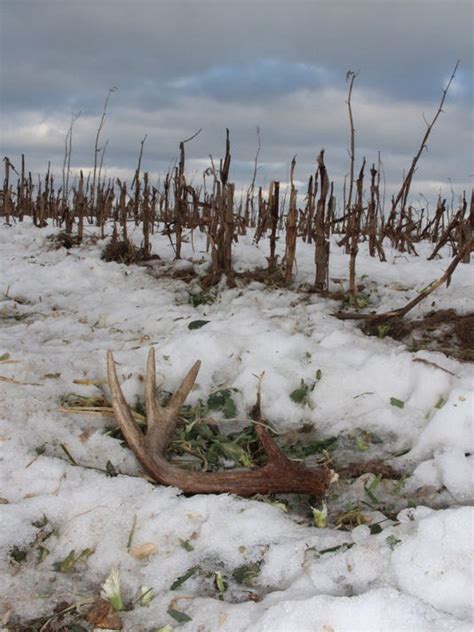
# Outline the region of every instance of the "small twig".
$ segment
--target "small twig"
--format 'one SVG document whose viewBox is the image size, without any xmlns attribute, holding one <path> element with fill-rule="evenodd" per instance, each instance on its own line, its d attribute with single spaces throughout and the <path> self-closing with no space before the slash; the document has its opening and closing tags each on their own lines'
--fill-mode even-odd
<svg viewBox="0 0 474 632">
<path fill-rule="evenodd" d="M 61 449 L 64 451 L 70 462 L 73 466 L 77 466 L 78 464 L 72 456 L 69 451 L 65 445 L 66 444 L 60 444 Z"/>
<path fill-rule="evenodd" d="M 0 382 L 5 382 L 17 385 L 38 386 L 43 386 L 41 385 L 43 384 L 22 382 L 15 379 L 4 376 L 0 376 Z"/>
<path fill-rule="evenodd" d="M 127 542 L 127 551 L 130 551 L 136 527 L 137 521 L 137 514 L 134 514 L 133 516 L 131 529 L 130 530 Z"/>
<path fill-rule="evenodd" d="M 426 365 L 431 367 L 436 368 L 445 372 L 452 376 L 457 377 L 456 374 L 445 368 L 433 362 L 427 360 L 423 358 L 414 358 L 413 361 L 414 362 L 422 363 Z"/>
</svg>

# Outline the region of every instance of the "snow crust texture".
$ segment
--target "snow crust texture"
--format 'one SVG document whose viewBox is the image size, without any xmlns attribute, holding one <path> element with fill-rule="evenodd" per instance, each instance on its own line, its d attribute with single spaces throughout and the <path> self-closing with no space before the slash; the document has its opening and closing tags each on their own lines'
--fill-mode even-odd
<svg viewBox="0 0 474 632">
<path fill-rule="evenodd" d="M 149 268 L 101 262 L 99 241 L 68 251 L 51 249 L 46 237 L 57 229 L 37 229 L 26 223 L 0 229 L 0 622 L 25 621 L 50 614 L 57 603 L 97 598 L 112 569 L 118 569 L 122 596 L 129 609 L 120 613 L 125 630 L 151 632 L 167 625 L 188 632 L 469 632 L 474 624 L 474 400 L 473 367 L 438 353 L 410 350 L 389 338 L 366 337 L 353 322 L 334 319 L 338 304 L 307 293 L 255 283 L 231 289 L 222 286 L 211 301 L 193 305 L 189 298 L 201 292 L 197 284 L 171 278 L 173 253 L 165 236 L 154 235 L 152 249 L 162 257 Z M 106 431 L 114 419 L 98 414 L 73 414 L 63 408 L 66 396 L 109 397 L 104 379 L 106 349 L 113 349 L 124 393 L 131 405 L 143 397 L 143 374 L 149 345 L 156 348 L 158 381 L 162 389 L 172 393 L 196 358 L 203 364 L 188 403 L 194 405 L 219 388 L 231 388 L 237 412 L 233 419 L 216 416 L 224 433 L 247 426 L 260 375 L 264 415 L 281 436 L 298 438 L 302 427 L 311 426 L 318 440 L 337 437 L 333 456 L 342 463 L 378 458 L 403 472 L 403 479 L 391 483 L 367 473 L 352 482 L 336 482 L 326 500 L 329 514 L 326 529 L 314 526 L 309 502 L 295 499 L 242 499 L 226 495 L 184 497 L 178 489 L 155 486 L 145 479 L 132 453 Z M 440 275 L 449 262 L 448 253 L 438 261 L 392 255 L 386 265 L 370 259 L 362 248 L 357 267 L 380 310 L 396 307 Z M 435 293 L 436 308 L 472 309 L 472 265 L 457 269 L 451 285 Z M 235 264 L 239 270 L 265 264 L 265 244 L 253 245 L 249 234 L 236 245 Z M 299 244 L 297 285 L 313 281 L 313 248 Z M 206 267 L 205 241 L 197 234 L 185 253 L 198 273 Z M 335 251 L 330 277 L 347 278 L 346 255 Z M 309 386 L 303 403 L 289 397 L 303 382 Z M 152 589 L 153 598 L 144 604 L 137 597 L 144 586 Z M 71 569 L 60 566 L 73 550 L 75 559 Z M 106 462 L 111 462 L 119 476 L 105 476 Z M 195 320 L 210 321 L 198 330 L 187 328 Z M 352 512 L 355 518 L 338 524 L 338 516 Z M 171 611 L 185 614 L 190 619 L 178 622 Z M 286 514 L 282 500 L 290 502 Z"/>
</svg>

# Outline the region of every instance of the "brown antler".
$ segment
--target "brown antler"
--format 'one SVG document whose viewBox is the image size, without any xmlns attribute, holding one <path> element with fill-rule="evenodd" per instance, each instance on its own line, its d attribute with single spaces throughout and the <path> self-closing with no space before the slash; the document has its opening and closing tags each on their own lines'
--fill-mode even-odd
<svg viewBox="0 0 474 632">
<path fill-rule="evenodd" d="M 201 364 L 198 360 L 188 373 L 166 407 L 161 406 L 157 401 L 155 395 L 155 359 L 154 348 L 151 348 L 148 356 L 145 383 L 145 403 L 147 419 L 147 430 L 144 435 L 133 418 L 118 381 L 113 355 L 109 350 L 107 360 L 108 380 L 112 395 L 112 403 L 117 420 L 125 439 L 146 472 L 157 482 L 165 485 L 176 486 L 186 493 L 233 493 L 243 496 L 249 496 L 259 493 L 305 493 L 320 497 L 324 495 L 333 475 L 332 471 L 326 467 L 316 468 L 308 468 L 301 464 L 290 460 L 284 455 L 261 424 L 255 424 L 255 430 L 267 456 L 267 464 L 253 470 L 217 472 L 190 472 L 172 464 L 166 460 L 165 453 L 172 439 L 180 409 L 195 382 Z"/>
</svg>

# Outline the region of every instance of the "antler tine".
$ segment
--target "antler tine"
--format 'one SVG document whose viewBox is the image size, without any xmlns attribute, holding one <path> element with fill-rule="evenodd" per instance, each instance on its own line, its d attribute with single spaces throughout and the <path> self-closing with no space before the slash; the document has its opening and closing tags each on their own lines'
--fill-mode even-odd
<svg viewBox="0 0 474 632">
<path fill-rule="evenodd" d="M 151 455 L 163 455 L 171 441 L 176 425 L 180 409 L 195 382 L 201 364 L 198 360 L 188 373 L 166 407 L 160 406 L 155 397 L 156 381 L 155 354 L 154 348 L 151 346 L 148 356 L 145 383 L 145 404 L 147 416 L 147 431 L 145 443 Z"/>
<path fill-rule="evenodd" d="M 158 419 L 161 408 L 155 397 L 156 383 L 155 352 L 154 347 L 150 347 L 147 359 L 147 364 L 146 368 L 144 393 L 145 397 L 145 405 L 147 417 L 147 427 L 149 431 L 152 428 L 154 424 L 158 423 Z"/>
<path fill-rule="evenodd" d="M 112 396 L 112 403 L 115 414 L 121 430 L 128 444 L 140 461 L 145 470 L 153 476 L 155 472 L 154 462 L 148 457 L 145 442 L 145 438 L 139 428 L 132 415 L 129 407 L 126 401 L 119 383 L 115 367 L 115 363 L 112 351 L 107 351 L 107 369 L 108 381 Z"/>
<path fill-rule="evenodd" d="M 171 413 L 177 416 L 181 407 L 184 403 L 196 380 L 201 365 L 201 361 L 197 360 L 185 377 L 177 391 L 173 395 L 168 405 Z"/>
<path fill-rule="evenodd" d="M 254 424 L 255 431 L 263 447 L 269 461 L 275 462 L 279 462 L 286 461 L 286 457 L 271 437 L 266 428 L 257 421 Z"/>
<path fill-rule="evenodd" d="M 273 440 L 265 426 L 262 424 L 261 403 L 261 386 L 259 381 L 256 402 L 251 412 L 251 417 L 254 423 L 254 429 L 263 447 L 269 461 L 278 462 L 282 462 L 286 460 L 286 457 Z"/>
</svg>

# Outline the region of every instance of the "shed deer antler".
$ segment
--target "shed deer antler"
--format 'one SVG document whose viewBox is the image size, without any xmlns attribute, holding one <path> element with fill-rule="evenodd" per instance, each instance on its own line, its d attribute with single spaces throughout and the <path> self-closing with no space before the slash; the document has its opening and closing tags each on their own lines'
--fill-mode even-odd
<svg viewBox="0 0 474 632">
<path fill-rule="evenodd" d="M 148 356 L 145 383 L 145 404 L 147 420 L 147 429 L 145 435 L 139 428 L 132 415 L 119 384 L 112 352 L 108 352 L 107 362 L 108 380 L 112 395 L 113 408 L 119 425 L 127 443 L 146 472 L 155 482 L 180 488 L 184 493 L 234 493 L 241 496 L 272 493 L 305 493 L 320 497 L 324 495 L 333 475 L 332 471 L 326 467 L 308 468 L 301 464 L 288 459 L 276 445 L 263 425 L 256 423 L 255 430 L 267 456 L 267 462 L 264 466 L 249 470 L 218 472 L 190 472 L 168 462 L 165 457 L 166 451 L 171 441 L 177 423 L 180 410 L 196 379 L 201 364 L 198 360 L 189 371 L 166 407 L 160 405 L 155 396 L 156 382 L 154 349 L 151 348 Z"/>
</svg>

